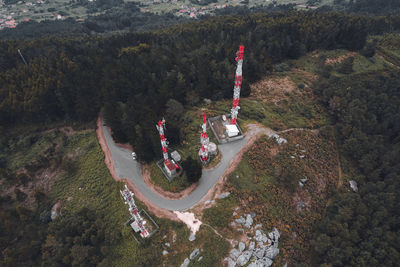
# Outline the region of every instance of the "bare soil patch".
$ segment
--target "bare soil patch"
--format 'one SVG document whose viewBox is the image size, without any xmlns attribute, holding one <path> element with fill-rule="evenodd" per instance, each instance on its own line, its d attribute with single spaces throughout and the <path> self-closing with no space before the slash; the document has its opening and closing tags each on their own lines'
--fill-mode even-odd
<svg viewBox="0 0 400 267">
<path fill-rule="evenodd" d="M 250 98 L 257 99 L 263 101 L 272 101 L 276 102 L 284 99 L 288 99 L 287 93 L 288 94 L 296 90 L 297 86 L 288 76 L 283 77 L 266 77 L 260 81 L 251 85 L 250 84 L 251 90 Z"/>
<path fill-rule="evenodd" d="M 325 60 L 325 64 L 329 65 L 333 65 L 338 64 L 342 62 L 346 59 L 350 57 L 358 56 L 356 52 L 350 52 L 348 53 L 335 58 L 328 58 Z"/>
</svg>

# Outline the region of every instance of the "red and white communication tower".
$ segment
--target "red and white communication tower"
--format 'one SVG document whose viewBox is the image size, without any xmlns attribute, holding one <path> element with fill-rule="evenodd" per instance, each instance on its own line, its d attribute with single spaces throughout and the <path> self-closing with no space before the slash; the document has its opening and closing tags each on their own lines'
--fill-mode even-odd
<svg viewBox="0 0 400 267">
<path fill-rule="evenodd" d="M 204 112 L 203 117 L 202 132 L 200 140 L 201 144 L 200 157 L 203 163 L 205 163 L 208 161 L 209 157 L 209 139 L 207 135 L 206 128 L 206 115 Z"/>
<path fill-rule="evenodd" d="M 236 125 L 237 115 L 240 108 L 239 105 L 240 92 L 242 80 L 242 66 L 243 62 L 244 46 L 242 45 L 240 46 L 239 47 L 239 51 L 237 51 L 236 55 L 237 67 L 235 77 L 235 81 L 233 97 L 233 103 L 231 111 L 231 119 L 230 123 L 234 125 Z"/>
<path fill-rule="evenodd" d="M 164 133 L 164 123 L 160 120 L 156 126 L 157 130 L 159 131 L 161 143 L 163 154 L 164 162 L 168 161 L 167 144 Z"/>
</svg>

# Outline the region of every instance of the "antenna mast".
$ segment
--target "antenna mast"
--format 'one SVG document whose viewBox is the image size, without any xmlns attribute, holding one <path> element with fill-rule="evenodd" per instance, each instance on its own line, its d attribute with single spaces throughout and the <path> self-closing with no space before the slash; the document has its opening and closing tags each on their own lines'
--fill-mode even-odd
<svg viewBox="0 0 400 267">
<path fill-rule="evenodd" d="M 237 67 L 235 77 L 235 81 L 233 97 L 233 102 L 231 112 L 231 119 L 230 123 L 234 125 L 236 125 L 237 115 L 240 108 L 239 105 L 240 92 L 242 80 L 242 67 L 243 61 L 244 47 L 245 46 L 241 45 L 239 47 L 239 51 L 237 51 L 236 56 Z"/>
<path fill-rule="evenodd" d="M 207 135 L 206 128 L 206 115 L 204 112 L 203 116 L 203 120 L 202 129 L 203 131 L 200 138 L 201 148 L 200 157 L 203 163 L 207 162 L 209 158 L 208 152 L 209 148 L 209 139 Z"/>
<path fill-rule="evenodd" d="M 156 124 L 156 127 L 158 131 L 159 131 L 161 144 L 163 153 L 164 162 L 168 161 L 167 145 L 164 133 L 164 129 L 165 121 L 163 123 L 160 119 L 157 126 Z"/>
</svg>

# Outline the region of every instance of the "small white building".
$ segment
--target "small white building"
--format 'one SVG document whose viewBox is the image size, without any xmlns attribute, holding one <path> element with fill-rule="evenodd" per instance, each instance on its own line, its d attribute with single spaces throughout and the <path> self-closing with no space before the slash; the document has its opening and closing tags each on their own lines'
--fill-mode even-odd
<svg viewBox="0 0 400 267">
<path fill-rule="evenodd" d="M 170 175 L 170 177 L 175 174 L 176 174 L 176 168 L 174 164 L 172 164 L 172 162 L 168 160 L 164 162 L 164 167 L 169 177 Z"/>
<path fill-rule="evenodd" d="M 175 162 L 179 162 L 181 161 L 181 157 L 179 153 L 175 150 L 176 151 L 174 151 L 170 154 L 173 160 L 177 161 Z"/>
<path fill-rule="evenodd" d="M 130 224 L 132 228 L 135 232 L 139 232 L 140 230 L 140 228 L 136 220 L 134 221 Z"/>
<path fill-rule="evenodd" d="M 239 130 L 237 126 L 236 125 L 228 124 L 226 126 L 225 124 L 226 130 L 226 134 L 227 132 L 228 137 L 233 137 L 238 135 L 239 134 Z"/>
</svg>

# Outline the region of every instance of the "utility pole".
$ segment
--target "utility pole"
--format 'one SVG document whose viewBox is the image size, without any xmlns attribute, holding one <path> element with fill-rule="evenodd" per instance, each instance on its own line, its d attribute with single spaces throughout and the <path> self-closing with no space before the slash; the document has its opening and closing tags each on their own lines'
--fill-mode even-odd
<svg viewBox="0 0 400 267">
<path fill-rule="evenodd" d="M 235 81 L 233 97 L 233 102 L 231 112 L 231 119 L 230 124 L 235 125 L 236 125 L 237 115 L 240 108 L 239 106 L 240 92 L 242 80 L 242 66 L 243 62 L 244 46 L 240 44 L 239 48 L 239 52 L 238 50 L 236 54 L 236 58 L 237 66 L 235 76 Z"/>
</svg>

